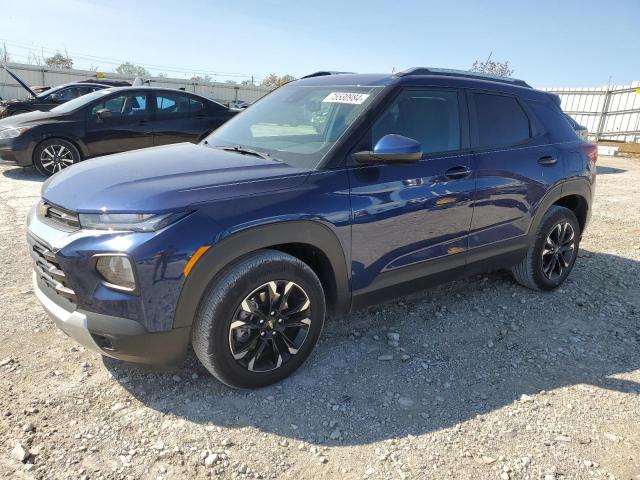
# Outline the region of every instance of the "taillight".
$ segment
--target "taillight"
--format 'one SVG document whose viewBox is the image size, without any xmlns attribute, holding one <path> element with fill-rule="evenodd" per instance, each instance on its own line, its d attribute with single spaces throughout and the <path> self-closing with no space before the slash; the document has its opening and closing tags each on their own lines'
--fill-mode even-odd
<svg viewBox="0 0 640 480">
<path fill-rule="evenodd" d="M 586 143 L 581 146 L 583 151 L 587 156 L 591 162 L 595 164 L 597 162 L 598 156 L 598 147 L 596 144 L 590 143 Z"/>
</svg>

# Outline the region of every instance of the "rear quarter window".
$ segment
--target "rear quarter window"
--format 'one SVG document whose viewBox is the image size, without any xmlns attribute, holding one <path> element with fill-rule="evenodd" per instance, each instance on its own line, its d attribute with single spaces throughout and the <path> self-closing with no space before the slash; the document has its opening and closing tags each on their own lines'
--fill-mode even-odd
<svg viewBox="0 0 640 480">
<path fill-rule="evenodd" d="M 558 107 L 547 102 L 531 100 L 527 103 L 542 126 L 552 142 L 562 142 L 576 140 L 578 137 L 574 129 L 565 115 Z"/>
<path fill-rule="evenodd" d="M 529 119 L 518 101 L 515 97 L 507 95 L 487 93 L 472 93 L 472 108 L 471 114 L 475 129 L 474 146 L 479 147 L 501 147 L 522 144 L 530 138 L 530 128 Z"/>
</svg>

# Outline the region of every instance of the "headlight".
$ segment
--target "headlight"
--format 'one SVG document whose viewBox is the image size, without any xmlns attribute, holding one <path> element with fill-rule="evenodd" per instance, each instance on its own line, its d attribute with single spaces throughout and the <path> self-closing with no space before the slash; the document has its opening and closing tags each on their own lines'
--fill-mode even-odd
<svg viewBox="0 0 640 480">
<path fill-rule="evenodd" d="M 6 127 L 0 131 L 0 139 L 4 139 L 15 138 L 19 136 L 30 129 L 27 127 Z"/>
<path fill-rule="evenodd" d="M 88 229 L 118 230 L 148 232 L 158 230 L 183 217 L 185 213 L 179 214 L 172 213 L 162 214 L 111 214 L 107 213 L 91 214 L 81 214 L 79 216 L 79 221 L 82 227 Z"/>
<path fill-rule="evenodd" d="M 128 256 L 121 254 L 101 254 L 96 256 L 95 269 L 105 281 L 109 287 L 124 291 L 133 292 L 136 290 L 136 282 L 133 267 Z"/>
</svg>

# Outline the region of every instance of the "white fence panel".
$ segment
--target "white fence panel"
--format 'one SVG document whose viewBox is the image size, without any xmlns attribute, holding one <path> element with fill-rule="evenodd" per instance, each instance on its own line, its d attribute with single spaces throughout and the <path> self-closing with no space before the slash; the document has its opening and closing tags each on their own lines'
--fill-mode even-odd
<svg viewBox="0 0 640 480">
<path fill-rule="evenodd" d="M 254 102 L 270 91 L 268 88 L 216 82 L 196 82 L 191 80 L 160 77 L 144 78 L 152 86 L 177 89 L 183 89 L 222 102 L 227 102 L 237 100 L 248 102 Z M 80 70 L 60 70 L 31 65 L 10 63 L 9 68 L 29 86 L 56 86 L 80 80 L 85 80 L 96 77 L 96 72 Z M 16 98 L 26 98 L 28 94 L 4 69 L 0 69 L 0 97 L 7 99 Z M 106 72 L 105 77 L 133 81 L 135 77 Z"/>
<path fill-rule="evenodd" d="M 587 128 L 592 139 L 599 140 L 613 140 L 640 143 L 640 82 L 634 82 L 629 86 L 606 86 L 598 88 L 550 88 L 545 90 L 560 95 L 562 109 L 579 123 Z"/>
</svg>

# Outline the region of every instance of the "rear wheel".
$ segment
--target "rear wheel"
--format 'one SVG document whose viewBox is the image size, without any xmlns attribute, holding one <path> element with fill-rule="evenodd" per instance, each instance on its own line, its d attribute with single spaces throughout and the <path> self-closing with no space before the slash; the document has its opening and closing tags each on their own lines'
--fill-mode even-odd
<svg viewBox="0 0 640 480">
<path fill-rule="evenodd" d="M 519 283 L 529 288 L 543 291 L 555 289 L 565 281 L 572 269 L 577 257 L 581 232 L 578 221 L 572 211 L 564 207 L 552 206 L 546 213 L 539 226 L 534 241 L 530 246 L 524 259 L 512 268 L 512 274 Z"/>
<path fill-rule="evenodd" d="M 232 387 L 253 388 L 265 386 L 283 379 L 297 369 L 311 353 L 322 330 L 325 314 L 325 304 L 324 293 L 320 282 L 310 267 L 293 256 L 275 250 L 263 250 L 250 255 L 231 266 L 212 284 L 202 300 L 194 322 L 192 342 L 194 350 L 202 364 L 220 381 Z"/>
<path fill-rule="evenodd" d="M 33 163 L 37 170 L 43 175 L 50 176 L 74 164 L 79 162 L 81 158 L 78 149 L 71 143 L 62 139 L 49 139 L 40 143 L 34 151 Z"/>
</svg>

